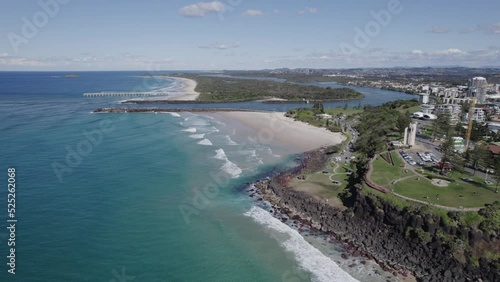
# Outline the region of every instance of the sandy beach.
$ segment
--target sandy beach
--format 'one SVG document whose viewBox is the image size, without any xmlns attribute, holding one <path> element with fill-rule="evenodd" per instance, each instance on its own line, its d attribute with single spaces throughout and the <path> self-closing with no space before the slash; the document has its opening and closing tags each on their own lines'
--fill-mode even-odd
<svg viewBox="0 0 500 282">
<path fill-rule="evenodd" d="M 179 95 L 181 96 L 168 97 L 168 100 L 189 101 L 198 99 L 199 93 L 195 91 L 196 85 L 197 87 L 197 82 L 194 80 L 184 78 L 174 77 L 167 77 L 165 78 L 170 78 L 178 80 L 181 80 L 184 85 L 184 87 L 179 91 L 187 94 Z"/>
<path fill-rule="evenodd" d="M 283 153 L 299 153 L 318 148 L 322 146 L 341 144 L 346 138 L 340 133 L 335 133 L 323 128 L 316 127 L 284 116 L 284 112 L 218 112 L 208 114 L 220 118 L 223 122 L 238 123 L 247 129 L 239 128 L 241 134 L 247 135 L 247 139 L 260 143 L 273 145 L 278 148 Z"/>
</svg>

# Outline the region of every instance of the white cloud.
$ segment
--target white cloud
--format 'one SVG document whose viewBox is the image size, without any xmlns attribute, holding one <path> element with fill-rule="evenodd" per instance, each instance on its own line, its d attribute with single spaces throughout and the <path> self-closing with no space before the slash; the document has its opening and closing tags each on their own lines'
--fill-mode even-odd
<svg viewBox="0 0 500 282">
<path fill-rule="evenodd" d="M 246 10 L 244 13 L 245 16 L 262 16 L 263 14 L 263 12 L 259 10 L 249 9 L 250 10 Z"/>
<path fill-rule="evenodd" d="M 428 33 L 437 33 L 439 34 L 446 33 L 450 32 L 450 28 L 442 26 L 434 26 L 427 30 Z"/>
<path fill-rule="evenodd" d="M 203 17 L 208 14 L 213 13 L 220 14 L 225 12 L 225 7 L 223 3 L 219 1 L 214 1 L 210 2 L 200 2 L 186 6 L 182 7 L 179 11 L 179 15 L 180 14 L 185 17 Z"/>
<path fill-rule="evenodd" d="M 306 8 L 309 13 L 314 14 L 318 13 L 319 11 L 317 8 L 313 7 L 308 7 Z"/>
<path fill-rule="evenodd" d="M 65 70 L 69 69 L 76 70 L 91 70 L 130 69 L 130 70 L 145 69 L 144 70 L 181 67 L 185 67 L 184 64 L 172 59 L 155 59 L 144 56 L 140 56 L 123 53 L 124 54 L 115 55 L 93 56 L 89 54 L 81 56 L 69 57 L 64 56 L 42 57 L 36 57 L 6 56 L 7 57 L 0 56 L 0 69 L 43 70 Z"/>
<path fill-rule="evenodd" d="M 303 14 L 308 13 L 315 14 L 319 12 L 319 9 L 318 9 L 314 7 L 306 7 L 305 10 L 301 10 L 297 13 L 300 15 L 305 15 Z"/>
<path fill-rule="evenodd" d="M 500 34 L 500 22 L 497 22 L 497 23 L 489 25 L 479 25 L 479 30 L 481 30 L 487 33 L 498 34 Z"/>
<path fill-rule="evenodd" d="M 274 9 L 273 12 L 276 13 L 280 13 L 280 10 L 276 9 Z"/>
<path fill-rule="evenodd" d="M 235 43 L 231 45 L 221 44 L 220 43 L 214 44 L 204 45 L 200 45 L 197 47 L 204 49 L 213 49 L 224 50 L 232 48 L 237 48 L 240 46 L 240 42 L 235 42 Z"/>
<path fill-rule="evenodd" d="M 7 57 L 10 55 L 7 53 L 0 53 L 0 57 Z"/>
<path fill-rule="evenodd" d="M 367 49 L 350 55 L 346 55 L 339 50 L 332 50 L 324 52 L 316 52 L 303 55 L 283 56 L 277 56 L 269 58 L 265 63 L 267 67 L 285 67 L 283 66 L 293 67 L 330 68 L 384 67 L 404 66 L 413 67 L 440 66 L 449 66 L 458 65 L 467 67 L 500 66 L 500 48 L 493 46 L 486 49 L 474 50 L 463 50 L 456 48 L 451 48 L 443 50 L 424 51 L 419 49 L 404 51 L 392 51 L 384 49 L 373 52 Z"/>
<path fill-rule="evenodd" d="M 464 55 L 468 53 L 466 52 L 456 48 L 451 48 L 449 49 L 443 50 L 439 50 L 432 53 L 430 54 L 445 55 Z"/>
</svg>

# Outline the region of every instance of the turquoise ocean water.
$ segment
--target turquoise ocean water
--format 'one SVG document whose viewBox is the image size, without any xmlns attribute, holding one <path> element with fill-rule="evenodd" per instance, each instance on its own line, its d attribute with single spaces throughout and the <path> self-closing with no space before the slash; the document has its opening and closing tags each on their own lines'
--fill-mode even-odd
<svg viewBox="0 0 500 282">
<path fill-rule="evenodd" d="M 0 281 L 347 281 L 352 276 L 361 281 L 386 281 L 385 274 L 375 275 L 376 266 L 347 267 L 348 263 L 339 261 L 339 246 L 329 245 L 316 236 L 303 236 L 256 206 L 244 191 L 250 182 L 292 165 L 292 157 L 278 155 L 274 149 L 260 144 L 241 145 L 239 131 L 223 122 L 209 117 L 189 113 L 171 114 L 92 114 L 92 110 L 98 107 L 118 105 L 119 98 L 83 98 L 81 93 L 97 91 L 153 91 L 161 89 L 177 89 L 182 85 L 177 81 L 168 79 L 148 81 L 138 75 L 142 72 L 84 72 L 77 78 L 65 78 L 62 72 L 0 72 L 0 186 L 0 227 Z M 11 166 L 16 170 L 16 275 L 7 274 L 8 238 L 7 227 L 7 170 Z M 377 104 L 400 98 L 408 99 L 414 97 L 396 92 L 360 88 L 367 96 L 361 103 Z M 267 105 L 255 102 L 226 105 L 212 105 L 216 107 L 236 107 L 282 111 L 298 105 Z"/>
</svg>

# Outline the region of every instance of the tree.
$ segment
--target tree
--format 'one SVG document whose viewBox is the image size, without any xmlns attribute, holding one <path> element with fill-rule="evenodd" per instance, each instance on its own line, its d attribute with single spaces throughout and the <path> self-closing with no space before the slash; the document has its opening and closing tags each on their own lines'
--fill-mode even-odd
<svg viewBox="0 0 500 282">
<path fill-rule="evenodd" d="M 488 167 L 488 161 L 490 157 L 489 151 L 484 147 L 477 146 L 473 149 L 469 149 L 465 154 L 465 157 L 466 161 L 470 164 L 473 170 L 473 174 L 474 176 L 476 172 L 478 167 L 481 166 Z"/>
<path fill-rule="evenodd" d="M 433 121 L 432 126 L 432 134 L 433 140 L 435 140 L 437 136 L 450 135 L 451 132 L 448 132 L 452 129 L 450 125 L 450 114 L 447 112 L 441 112 L 436 115 L 438 117 Z"/>
<path fill-rule="evenodd" d="M 313 106 L 313 110 L 317 111 L 319 113 L 324 113 L 324 107 L 322 102 L 321 101 L 318 101 L 314 102 Z"/>
<path fill-rule="evenodd" d="M 487 124 L 485 122 L 484 124 L 478 123 L 474 121 L 473 124 L 470 139 L 471 142 L 475 143 L 482 140 L 484 138 L 483 137 L 487 135 L 489 131 Z"/>
<path fill-rule="evenodd" d="M 465 138 L 466 132 L 466 127 L 465 129 L 462 123 L 457 123 L 455 126 L 454 131 L 456 136 L 459 136 Z"/>
<path fill-rule="evenodd" d="M 346 102 L 343 108 L 345 110 L 349 109 L 348 108 L 348 106 L 347 102 Z"/>
<path fill-rule="evenodd" d="M 397 128 L 398 128 L 400 133 L 403 133 L 406 127 L 408 127 L 412 120 L 411 119 L 411 115 L 407 109 L 406 113 L 400 113 L 397 118 L 396 123 Z"/>
<path fill-rule="evenodd" d="M 468 113 L 470 108 L 470 104 L 469 101 L 467 101 L 462 104 L 461 112 L 461 116 L 466 116 L 464 115 Z"/>
<path fill-rule="evenodd" d="M 493 156 L 492 161 L 492 166 L 494 171 L 493 176 L 496 181 L 496 184 L 495 191 L 497 194 L 499 190 L 500 174 L 500 157 L 498 156 Z"/>
<path fill-rule="evenodd" d="M 453 139 L 451 135 L 447 135 L 447 137 L 445 141 L 441 146 L 442 156 L 441 162 L 442 164 L 441 168 L 441 172 L 443 175 L 446 167 L 445 163 L 452 163 L 454 155 L 455 156 Z"/>
</svg>

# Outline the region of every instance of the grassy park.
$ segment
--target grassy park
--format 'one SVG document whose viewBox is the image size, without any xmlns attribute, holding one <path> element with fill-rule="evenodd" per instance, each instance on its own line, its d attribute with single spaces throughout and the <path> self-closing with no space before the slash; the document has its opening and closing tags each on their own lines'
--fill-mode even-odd
<svg viewBox="0 0 500 282">
<path fill-rule="evenodd" d="M 399 157 L 395 151 L 390 152 L 391 156 L 392 154 L 392 159 L 395 165 L 393 165 L 385 160 L 379 154 L 376 159 L 373 163 L 373 171 L 371 177 L 372 181 L 380 185 L 385 186 L 389 185 L 393 180 L 413 175 L 413 172 L 409 171 L 405 172 L 404 164 L 400 157 Z"/>
<path fill-rule="evenodd" d="M 458 179 L 445 187 L 441 187 L 434 185 L 429 181 L 425 179 L 409 178 L 388 187 L 397 193 L 405 196 L 435 204 L 453 207 L 463 206 L 464 207 L 481 207 L 488 203 L 492 203 L 500 198 L 500 195 L 489 189 L 485 188 L 480 185 L 472 184 Z"/>
<path fill-rule="evenodd" d="M 333 117 L 341 115 L 344 115 L 348 117 L 354 115 L 362 113 L 363 111 L 362 109 L 352 108 L 345 108 L 337 107 L 335 108 L 326 108 L 324 109 L 325 113 L 333 116 Z"/>
<path fill-rule="evenodd" d="M 330 163 L 324 168 L 324 172 L 328 171 L 328 174 L 321 171 L 307 175 L 305 179 L 303 180 L 295 178 L 289 184 L 292 189 L 299 191 L 303 191 L 319 199 L 327 199 L 330 204 L 340 207 L 343 206 L 341 200 L 337 197 L 344 190 L 347 185 L 349 176 L 346 172 L 350 167 L 345 164 L 339 164 L 339 166 L 336 170 L 338 174 L 332 175 L 333 170 L 337 165 Z M 334 184 L 333 181 L 338 181 L 339 185 Z"/>
<path fill-rule="evenodd" d="M 435 204 L 452 207 L 480 207 L 500 199 L 500 195 L 494 192 L 494 185 L 485 185 L 483 179 L 478 177 L 474 177 L 466 173 L 461 173 L 455 172 L 450 175 L 448 186 L 443 187 L 435 185 L 428 178 L 444 178 L 438 174 L 430 172 L 432 170 L 416 170 L 428 177 L 418 176 L 409 170 L 406 174 L 403 165 L 403 161 L 394 150 L 392 154 L 394 165 L 390 164 L 379 155 L 373 163 L 373 171 L 371 177 L 372 181 L 401 195 L 415 199 Z M 410 177 L 403 180 L 392 183 L 393 180 L 413 175 L 416 177 Z M 466 182 L 462 179 L 470 179 Z"/>
</svg>

